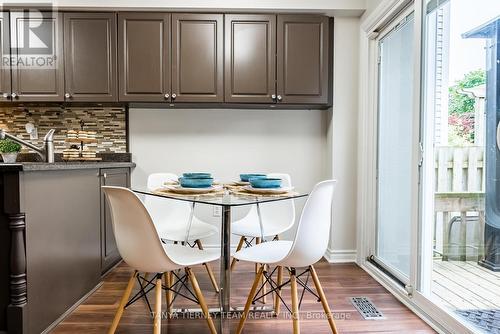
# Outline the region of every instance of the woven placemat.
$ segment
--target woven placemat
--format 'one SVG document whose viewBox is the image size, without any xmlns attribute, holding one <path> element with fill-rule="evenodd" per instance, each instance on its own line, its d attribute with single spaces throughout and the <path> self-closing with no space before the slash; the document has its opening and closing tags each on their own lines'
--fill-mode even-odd
<svg viewBox="0 0 500 334">
<path fill-rule="evenodd" d="M 210 197 L 219 196 L 224 194 L 224 190 L 222 189 L 217 191 L 213 191 L 204 193 L 197 193 L 187 194 L 179 193 L 174 191 L 170 191 L 167 189 L 158 189 L 153 191 L 153 193 L 161 195 L 175 196 L 180 197 Z"/>
<path fill-rule="evenodd" d="M 277 194 L 260 194 L 249 192 L 240 188 L 239 190 L 235 189 L 230 190 L 230 191 L 233 195 L 251 197 L 289 197 L 299 195 L 299 193 L 297 192 L 291 191 L 283 193 Z"/>
</svg>

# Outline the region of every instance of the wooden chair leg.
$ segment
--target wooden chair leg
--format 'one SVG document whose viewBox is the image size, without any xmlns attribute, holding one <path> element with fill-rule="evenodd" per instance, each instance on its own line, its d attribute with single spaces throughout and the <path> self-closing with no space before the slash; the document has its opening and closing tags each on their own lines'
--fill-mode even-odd
<svg viewBox="0 0 500 334">
<path fill-rule="evenodd" d="M 243 236 L 242 236 L 239 241 L 236 251 L 236 252 L 242 249 L 244 242 L 247 239 Z M 230 268 L 232 271 L 238 259 L 234 258 L 233 257 Z"/>
<path fill-rule="evenodd" d="M 333 314 L 332 314 L 320 282 L 316 272 L 313 266 L 310 266 L 310 270 L 317 292 L 320 297 L 323 308 L 328 320 L 332 333 L 337 334 L 338 332 L 334 321 Z"/>
<path fill-rule="evenodd" d="M 135 283 L 138 272 L 134 271 L 128 282 L 127 286 L 123 295 L 121 299 L 110 329 L 109 328 L 108 334 L 112 334 L 115 333 L 121 318 L 124 311 L 124 308 L 127 303 Z"/>
<path fill-rule="evenodd" d="M 278 316 L 280 312 L 280 308 L 281 302 L 280 298 L 281 294 L 281 288 L 279 288 L 275 291 L 274 302 L 274 311 L 276 316 Z M 277 276 L 277 286 L 279 286 L 282 284 L 283 272 L 283 267 L 281 266 L 279 266 L 277 270 L 278 271 Z"/>
<path fill-rule="evenodd" d="M 164 283 L 167 289 L 165 293 L 166 298 L 167 312 L 167 318 L 170 319 L 172 314 L 173 304 L 172 292 L 168 289 L 172 287 L 172 274 L 171 272 L 167 272 L 163 274 L 164 278 Z"/>
<path fill-rule="evenodd" d="M 292 309 L 293 329 L 293 334 L 299 334 L 300 332 L 299 312 L 298 303 L 298 292 L 297 287 L 296 274 L 294 269 L 293 268 L 290 274 L 291 288 Z"/>
<path fill-rule="evenodd" d="M 263 274 L 264 268 L 263 264 L 258 271 L 257 275 L 255 277 L 254 282 L 251 289 L 246 302 L 243 313 L 242 313 L 238 327 L 236 333 L 239 334 L 242 332 L 244 324 L 248 315 L 250 307 L 254 298 L 260 281 Z"/>
<path fill-rule="evenodd" d="M 212 334 L 216 334 L 217 332 L 215 328 L 215 326 L 211 317 L 206 303 L 203 295 L 201 291 L 197 280 L 194 274 L 191 269 L 186 267 L 185 269 L 190 281 L 193 288 L 197 297 L 201 308 L 206 319 L 208 325 Z"/>
<path fill-rule="evenodd" d="M 212 285 L 216 293 L 219 293 L 219 289 L 218 284 L 215 278 L 214 274 L 210 265 L 206 263 L 202 263 L 205 267 L 209 277 Z M 201 242 L 199 239 L 195 241 L 195 242 L 200 250 L 203 250 L 203 247 Z"/>
<path fill-rule="evenodd" d="M 256 245 L 260 244 L 262 241 L 260 237 L 257 237 L 256 240 Z M 266 288 L 265 284 L 262 289 L 262 295 L 265 295 L 267 289 Z M 257 273 L 259 265 L 261 265 L 256 263 L 255 266 L 255 272 Z M 266 296 L 264 296 L 262 299 L 262 303 L 264 303 L 265 304 L 267 300 Z M 265 278 L 263 275 L 261 279 L 261 284 L 264 284 L 265 280 Z M 264 267 L 264 270 L 266 270 L 266 267 Z"/>
<path fill-rule="evenodd" d="M 160 334 L 161 332 L 161 321 L 162 313 L 161 315 L 162 303 L 162 283 L 161 274 L 156 277 L 155 300 L 155 305 L 154 326 L 154 334 Z"/>
</svg>

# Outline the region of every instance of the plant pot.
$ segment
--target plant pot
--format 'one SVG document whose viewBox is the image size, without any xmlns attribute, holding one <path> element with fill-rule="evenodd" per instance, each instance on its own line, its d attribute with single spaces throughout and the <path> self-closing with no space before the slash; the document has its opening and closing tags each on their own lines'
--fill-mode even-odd
<svg viewBox="0 0 500 334">
<path fill-rule="evenodd" d="M 17 158 L 18 153 L 16 152 L 12 153 L 1 153 L 2 158 L 4 163 L 15 163 Z"/>
</svg>

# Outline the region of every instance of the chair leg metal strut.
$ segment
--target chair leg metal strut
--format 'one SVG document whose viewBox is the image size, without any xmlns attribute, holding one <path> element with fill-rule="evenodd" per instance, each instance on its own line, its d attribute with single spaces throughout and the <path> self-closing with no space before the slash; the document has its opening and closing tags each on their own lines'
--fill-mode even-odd
<svg viewBox="0 0 500 334">
<path fill-rule="evenodd" d="M 314 267 L 310 266 L 298 275 L 295 268 L 287 268 L 289 275 L 289 279 L 282 284 L 283 274 L 283 267 L 279 266 L 275 267 L 269 274 L 266 270 L 266 265 L 260 265 L 258 272 L 256 276 L 243 311 L 236 333 L 241 333 L 245 322 L 248 317 L 251 305 L 265 296 L 274 292 L 274 311 L 276 316 L 279 315 L 281 302 L 291 315 L 293 322 L 293 334 L 300 334 L 300 315 L 299 310 L 303 300 L 306 291 L 317 299 L 321 303 L 333 334 L 338 333 L 334 320 L 334 318 Z M 286 304 L 281 295 L 281 289 L 289 284 L 291 287 L 291 308 Z M 269 284 L 271 289 L 261 296 L 260 294 L 265 284 Z M 309 280 L 311 276 L 317 293 L 316 293 L 308 286 Z M 273 280 L 273 275 L 277 270 L 277 281 Z M 300 286 L 303 289 L 299 298 L 298 292 Z M 259 283 L 261 283 L 261 287 L 259 289 Z M 260 280 L 264 280 L 263 284 Z"/>
</svg>

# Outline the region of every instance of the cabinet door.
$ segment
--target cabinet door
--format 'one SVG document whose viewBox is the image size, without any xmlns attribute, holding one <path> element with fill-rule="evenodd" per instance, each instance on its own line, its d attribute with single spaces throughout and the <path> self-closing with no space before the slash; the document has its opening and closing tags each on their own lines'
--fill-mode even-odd
<svg viewBox="0 0 500 334">
<path fill-rule="evenodd" d="M 276 15 L 225 15 L 225 102 L 234 102 L 274 103 L 272 96 L 275 92 Z"/>
<path fill-rule="evenodd" d="M 0 12 L 0 59 L 2 59 L 2 65 L 0 68 L 0 101 L 10 101 L 11 87 L 11 72 L 9 58 L 10 55 L 9 20 L 8 12 Z M 3 60 L 7 59 L 7 63 Z"/>
<path fill-rule="evenodd" d="M 64 13 L 65 82 L 66 101 L 110 102 L 117 101 L 116 54 L 116 14 L 112 13 Z"/>
<path fill-rule="evenodd" d="M 329 36 L 328 17 L 311 15 L 278 15 L 277 34 L 277 90 L 279 102 L 286 103 L 309 104 L 328 104 L 328 83 L 329 77 L 328 40 Z"/>
<path fill-rule="evenodd" d="M 10 20 L 12 67 L 12 101 L 63 101 L 64 74 L 62 56 L 63 45 L 62 14 L 47 12 L 40 12 L 40 15 L 35 15 L 31 12 L 14 12 L 10 12 Z"/>
<path fill-rule="evenodd" d="M 223 14 L 172 14 L 172 100 L 180 102 L 223 102 Z"/>
<path fill-rule="evenodd" d="M 119 253 L 117 247 L 113 231 L 112 222 L 108 203 L 102 190 L 101 191 L 101 250 L 101 265 L 102 273 L 104 273 L 117 263 L 121 258 Z M 114 186 L 129 187 L 129 169 L 119 168 L 115 168 L 113 169 L 101 169 L 100 173 L 101 177 L 101 186 Z"/>
<path fill-rule="evenodd" d="M 170 94 L 170 25 L 171 15 L 163 13 L 120 13 L 118 17 L 118 37 L 119 71 L 119 101 L 148 101 L 155 102 L 168 100 L 168 94 Z"/>
</svg>

